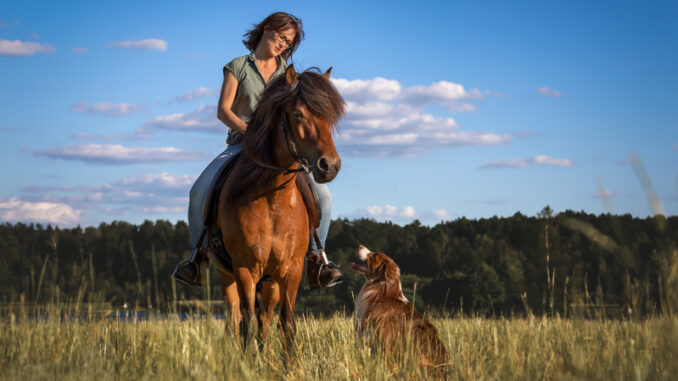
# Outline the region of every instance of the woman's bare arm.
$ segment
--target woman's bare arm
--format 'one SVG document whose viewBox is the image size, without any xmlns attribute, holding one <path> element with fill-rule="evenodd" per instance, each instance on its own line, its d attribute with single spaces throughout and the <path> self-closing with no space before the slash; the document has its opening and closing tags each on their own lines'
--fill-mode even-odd
<svg viewBox="0 0 678 381">
<path fill-rule="evenodd" d="M 244 133 L 248 125 L 240 119 L 231 109 L 234 101 L 238 85 L 238 81 L 230 71 L 227 71 L 227 75 L 224 79 L 221 90 L 220 97 L 217 107 L 218 108 L 217 115 L 218 119 L 220 120 L 229 127 L 239 132 Z"/>
</svg>

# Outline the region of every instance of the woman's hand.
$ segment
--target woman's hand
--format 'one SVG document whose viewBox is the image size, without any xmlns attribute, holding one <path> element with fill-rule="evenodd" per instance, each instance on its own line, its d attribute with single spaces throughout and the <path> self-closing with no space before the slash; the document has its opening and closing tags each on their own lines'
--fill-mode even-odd
<svg viewBox="0 0 678 381">
<path fill-rule="evenodd" d="M 218 119 L 232 129 L 242 133 L 244 133 L 247 128 L 247 123 L 243 122 L 239 117 L 232 112 L 231 108 L 233 104 L 238 86 L 238 81 L 230 71 L 227 71 L 227 74 L 223 81 L 219 101 L 217 107 L 218 108 L 217 115 Z"/>
</svg>

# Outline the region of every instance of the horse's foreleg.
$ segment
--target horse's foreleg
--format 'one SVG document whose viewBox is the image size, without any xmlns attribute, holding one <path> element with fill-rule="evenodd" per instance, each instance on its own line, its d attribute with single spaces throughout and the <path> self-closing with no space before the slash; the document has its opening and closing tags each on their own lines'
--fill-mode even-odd
<svg viewBox="0 0 678 381">
<path fill-rule="evenodd" d="M 296 333 L 296 327 L 294 319 L 294 309 L 299 285 L 301 278 L 301 270 L 297 272 L 292 272 L 285 278 L 280 286 L 281 318 L 281 332 L 283 337 L 283 341 L 287 346 L 288 351 Z"/>
<path fill-rule="evenodd" d="M 244 322 L 246 325 L 246 336 L 249 331 L 250 326 L 256 318 L 255 306 L 256 298 L 256 287 L 249 269 L 242 267 L 234 268 L 234 275 L 238 290 L 238 294 L 240 298 L 240 306 L 244 313 Z"/>
<path fill-rule="evenodd" d="M 258 315 L 259 328 L 262 339 L 266 338 L 272 323 L 275 307 L 280 300 L 280 296 L 278 284 L 274 282 L 262 282 L 261 287 L 261 292 L 263 308 L 260 308 Z"/>
<path fill-rule="evenodd" d="M 240 299 L 237 288 L 237 285 L 232 275 L 227 273 L 221 272 L 221 286 L 222 292 L 227 302 L 230 313 L 230 324 L 233 331 L 238 339 L 239 341 L 239 325 L 242 319 L 242 315 L 240 309 Z M 228 321 L 224 327 L 228 330 Z"/>
</svg>

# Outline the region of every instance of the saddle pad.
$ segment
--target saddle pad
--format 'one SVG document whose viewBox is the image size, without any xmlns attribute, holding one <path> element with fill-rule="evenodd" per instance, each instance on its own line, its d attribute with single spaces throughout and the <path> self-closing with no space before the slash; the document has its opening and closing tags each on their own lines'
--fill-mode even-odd
<svg viewBox="0 0 678 381">
<path fill-rule="evenodd" d="M 223 186 L 228 176 L 239 160 L 242 155 L 242 151 L 235 155 L 223 165 L 208 191 L 208 195 L 205 199 L 205 205 L 203 205 L 203 221 L 205 226 L 208 226 L 216 221 L 217 210 L 217 206 L 221 189 Z"/>
</svg>

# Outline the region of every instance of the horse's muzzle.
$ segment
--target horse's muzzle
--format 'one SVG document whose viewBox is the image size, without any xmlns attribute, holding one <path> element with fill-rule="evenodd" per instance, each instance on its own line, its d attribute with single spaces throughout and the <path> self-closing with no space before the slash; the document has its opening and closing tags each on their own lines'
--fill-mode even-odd
<svg viewBox="0 0 678 381">
<path fill-rule="evenodd" d="M 322 157 L 318 159 L 313 168 L 313 172 L 314 178 L 318 183 L 325 183 L 330 181 L 334 179 L 338 173 L 341 168 L 341 161 L 340 156 L 333 160 L 325 157 Z"/>
</svg>

